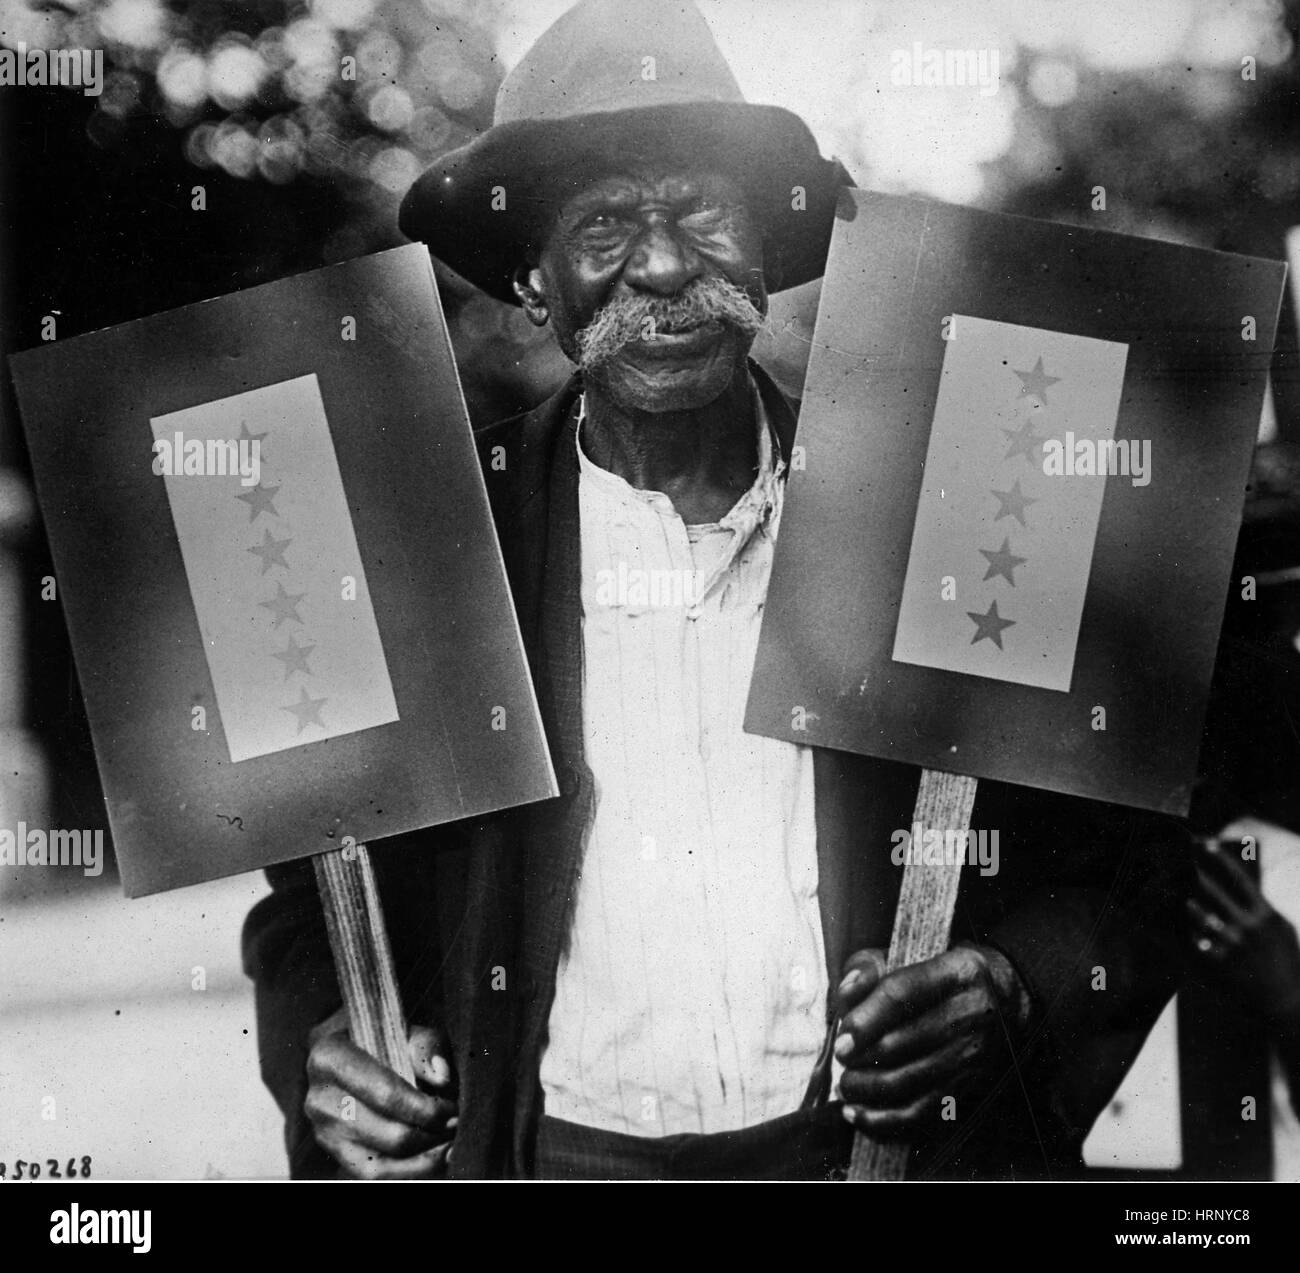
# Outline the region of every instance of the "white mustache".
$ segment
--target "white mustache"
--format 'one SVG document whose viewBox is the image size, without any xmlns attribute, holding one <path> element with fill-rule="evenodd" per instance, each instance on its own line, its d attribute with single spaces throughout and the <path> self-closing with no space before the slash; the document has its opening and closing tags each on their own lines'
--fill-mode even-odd
<svg viewBox="0 0 1300 1273">
<path fill-rule="evenodd" d="M 600 309 L 591 323 L 576 335 L 579 368 L 586 371 L 610 361 L 628 344 L 651 335 L 686 331 L 708 323 L 726 324 L 751 338 L 764 326 L 764 317 L 744 290 L 720 278 L 713 277 L 696 281 L 673 297 L 629 296 L 619 297 Z"/>
</svg>

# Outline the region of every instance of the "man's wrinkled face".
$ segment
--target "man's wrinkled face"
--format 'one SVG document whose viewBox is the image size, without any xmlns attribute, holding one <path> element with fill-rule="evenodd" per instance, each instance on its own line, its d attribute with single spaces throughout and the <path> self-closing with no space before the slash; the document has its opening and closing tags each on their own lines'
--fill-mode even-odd
<svg viewBox="0 0 1300 1273">
<path fill-rule="evenodd" d="M 588 383 L 597 383 L 624 409 L 658 412 L 702 407 L 721 395 L 741 367 L 766 311 L 761 235 L 734 181 L 720 174 L 654 171 L 604 178 L 568 200 L 559 211 L 527 284 L 540 306 L 521 293 L 531 317 L 549 317 L 564 353 L 581 367 Z"/>
</svg>

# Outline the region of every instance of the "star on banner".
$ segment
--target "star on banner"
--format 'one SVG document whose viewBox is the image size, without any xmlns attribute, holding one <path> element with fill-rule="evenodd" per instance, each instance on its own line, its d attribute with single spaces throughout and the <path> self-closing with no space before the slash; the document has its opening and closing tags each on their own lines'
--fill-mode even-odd
<svg viewBox="0 0 1300 1273">
<path fill-rule="evenodd" d="M 300 734 L 307 725 L 312 724 L 324 729 L 324 725 L 320 718 L 320 710 L 329 699 L 325 698 L 312 699 L 304 685 L 300 690 L 300 699 L 295 703 L 281 708 L 295 715 L 298 722 L 296 733 Z"/>
<path fill-rule="evenodd" d="M 1019 565 L 1024 563 L 1029 559 L 1012 554 L 1009 549 L 1009 536 L 1004 536 L 1003 546 L 997 551 L 981 549 L 977 550 L 985 556 L 989 564 L 983 580 L 986 581 L 997 576 L 1004 577 L 1011 586 L 1016 586 L 1013 571 Z"/>
<path fill-rule="evenodd" d="M 274 625 L 277 629 L 283 621 L 290 619 L 301 624 L 302 620 L 297 611 L 297 604 L 306 594 L 288 594 L 281 583 L 277 582 L 277 591 L 276 596 L 269 600 L 258 603 L 262 607 L 270 609 L 276 616 Z"/>
<path fill-rule="evenodd" d="M 248 428 L 246 421 L 241 421 L 240 436 L 239 440 L 251 443 L 255 441 L 260 442 L 267 436 L 267 432 L 254 434 Z"/>
<path fill-rule="evenodd" d="M 236 496 L 240 500 L 249 504 L 250 512 L 249 522 L 254 521 L 261 513 L 265 512 L 273 516 L 279 516 L 272 499 L 280 490 L 280 486 L 268 487 L 259 482 L 256 486 L 247 491 Z"/>
<path fill-rule="evenodd" d="M 983 614 L 975 612 L 967 612 L 969 617 L 977 624 L 977 630 L 971 641 L 972 645 L 985 638 L 991 640 L 999 650 L 1003 649 L 1001 634 L 1004 629 L 1014 625 L 1016 621 L 1002 619 L 998 613 L 996 599 L 991 604 L 989 611 Z"/>
<path fill-rule="evenodd" d="M 298 645 L 292 633 L 288 639 L 288 643 L 284 651 L 273 651 L 272 656 L 283 663 L 286 669 L 284 678 L 286 682 L 295 671 L 300 671 L 306 675 L 312 675 L 307 663 L 308 656 L 317 647 L 313 645 Z"/>
<path fill-rule="evenodd" d="M 1029 505 L 1038 501 L 1037 497 L 1027 497 L 1021 490 L 1018 478 L 1009 491 L 994 490 L 990 492 L 999 500 L 999 510 L 994 519 L 995 521 L 1007 516 L 1014 516 L 1022 526 L 1028 528 L 1023 514 Z"/>
<path fill-rule="evenodd" d="M 1004 459 L 1010 459 L 1023 455 L 1031 466 L 1042 467 L 1042 445 L 1045 440 L 1034 434 L 1032 421 L 1027 421 L 1017 429 L 1003 429 L 1002 431 L 1011 441 Z"/>
<path fill-rule="evenodd" d="M 1022 382 L 1022 387 L 1018 397 L 1036 397 L 1046 405 L 1046 391 L 1050 386 L 1060 382 L 1061 378 L 1045 375 L 1042 357 L 1039 356 L 1033 370 L 1028 372 L 1013 369 Z"/>
<path fill-rule="evenodd" d="M 245 551 L 260 557 L 262 563 L 261 574 L 265 574 L 274 564 L 289 569 L 288 564 L 284 558 L 284 550 L 292 541 L 291 537 L 279 541 L 271 535 L 270 529 L 265 529 L 262 545 L 249 548 Z"/>
</svg>

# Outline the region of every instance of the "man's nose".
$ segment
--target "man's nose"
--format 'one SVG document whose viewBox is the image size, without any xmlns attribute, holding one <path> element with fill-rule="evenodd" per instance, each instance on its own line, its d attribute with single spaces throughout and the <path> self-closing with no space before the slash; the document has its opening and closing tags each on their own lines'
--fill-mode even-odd
<svg viewBox="0 0 1300 1273">
<path fill-rule="evenodd" d="M 704 263 L 694 251 L 678 239 L 667 225 L 656 221 L 645 228 L 624 267 L 624 281 L 633 288 L 666 296 L 673 295 L 704 273 Z"/>
</svg>

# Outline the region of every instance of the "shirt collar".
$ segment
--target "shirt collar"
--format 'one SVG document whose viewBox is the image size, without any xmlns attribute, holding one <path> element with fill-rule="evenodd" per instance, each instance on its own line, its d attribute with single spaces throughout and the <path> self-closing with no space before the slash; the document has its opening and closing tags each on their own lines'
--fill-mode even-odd
<svg viewBox="0 0 1300 1273">
<path fill-rule="evenodd" d="M 768 527 L 779 509 L 781 492 L 780 481 L 786 470 L 786 463 L 780 452 L 780 445 L 760 393 L 750 377 L 750 395 L 754 405 L 757 433 L 758 466 L 754 482 L 717 525 L 726 528 L 751 532 L 759 526 Z M 597 465 L 588 457 L 581 440 L 586 417 L 584 391 L 577 400 L 578 421 L 575 436 L 581 478 L 621 504 L 648 503 L 658 506 L 667 506 L 671 503 L 663 492 L 635 489 L 621 477 Z"/>
</svg>

